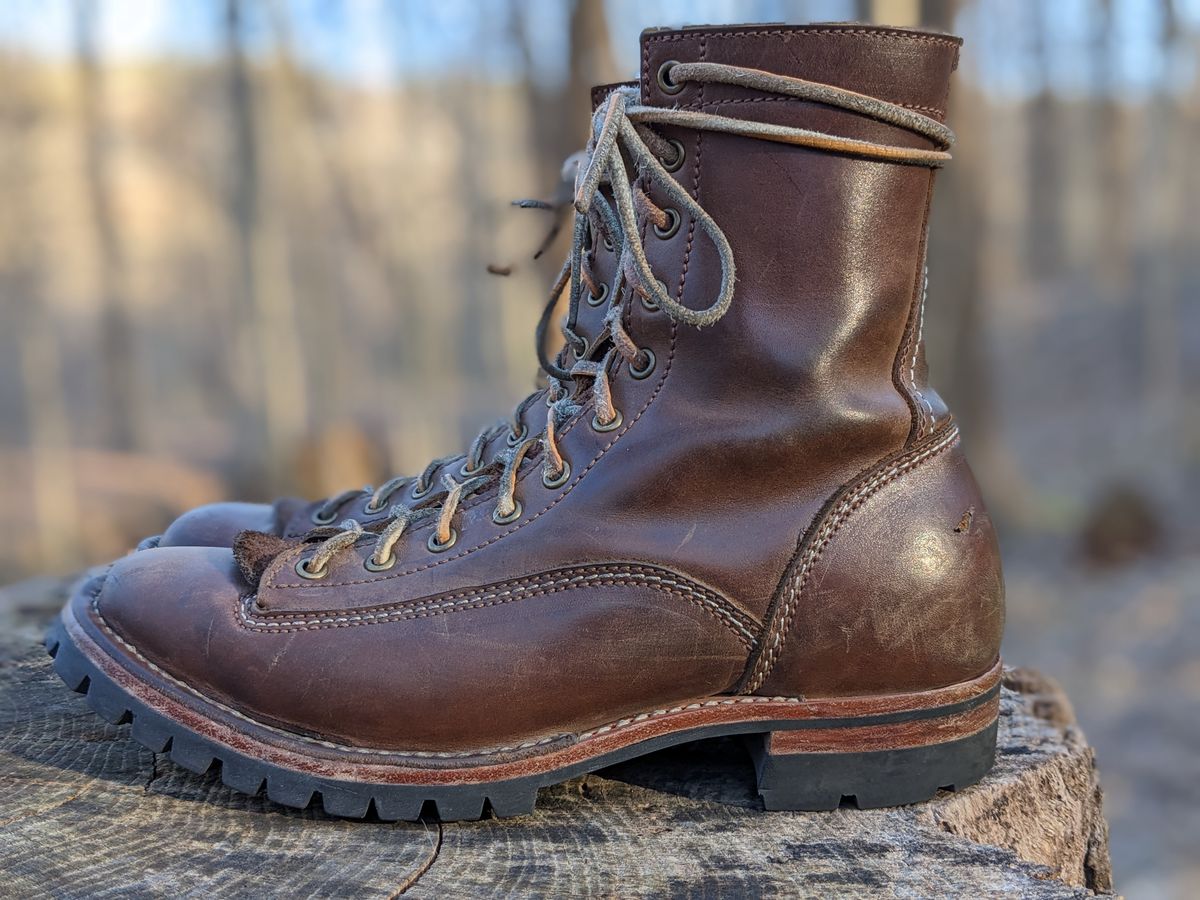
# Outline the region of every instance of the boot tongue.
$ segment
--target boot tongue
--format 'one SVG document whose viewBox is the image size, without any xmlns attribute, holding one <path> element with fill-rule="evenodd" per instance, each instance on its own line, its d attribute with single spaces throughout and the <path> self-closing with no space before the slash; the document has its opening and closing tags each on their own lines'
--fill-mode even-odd
<svg viewBox="0 0 1200 900">
<path fill-rule="evenodd" d="M 257 587 L 263 574 L 275 558 L 280 554 L 304 541 L 299 538 L 284 538 L 279 536 L 256 531 L 242 531 L 235 538 L 233 546 L 234 558 L 246 582 L 252 587 Z"/>
</svg>

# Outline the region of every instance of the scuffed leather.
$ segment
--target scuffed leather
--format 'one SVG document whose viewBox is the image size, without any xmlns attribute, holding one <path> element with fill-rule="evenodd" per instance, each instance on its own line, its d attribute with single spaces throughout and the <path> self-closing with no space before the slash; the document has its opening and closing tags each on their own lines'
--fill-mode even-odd
<svg viewBox="0 0 1200 900">
<path fill-rule="evenodd" d="M 658 361 L 650 378 L 633 380 L 622 362 L 612 376 L 612 395 L 624 423 L 612 433 L 593 430 L 590 403 L 558 435 L 573 475 L 563 488 L 545 488 L 537 463 L 522 470 L 516 491 L 525 513 L 511 525 L 493 523 L 494 490 L 468 499 L 454 518 L 458 541 L 444 554 L 427 549 L 430 526 L 414 527 L 395 547 L 396 565 L 386 572 L 367 571 L 368 541 L 333 558 L 327 578 L 309 582 L 294 572 L 305 546 L 282 553 L 264 573 L 252 599 L 227 550 L 152 550 L 116 564 L 97 604 L 107 624 L 173 676 L 262 721 L 362 745 L 441 750 L 487 746 L 585 728 L 660 705 L 738 689 L 776 627 L 777 593 L 806 532 L 841 488 L 926 438 L 910 381 L 899 376 L 913 342 L 932 173 L 926 170 L 725 135 L 662 129 L 685 145 L 686 161 L 675 176 L 724 229 L 738 265 L 735 297 L 727 315 L 710 328 L 680 327 L 633 299 L 626 328 Z M 969 473 L 951 456 L 906 475 L 872 500 L 873 513 L 845 525 L 796 617 L 764 688 L 786 695 L 920 689 L 982 674 L 996 656 L 1002 615 L 995 544 Z M 922 146 L 922 139 L 851 114 L 729 87 L 688 87 L 673 97 L 660 94 L 654 75 L 665 60 L 726 62 L 834 84 L 941 116 L 959 42 L 943 36 L 857 26 L 775 27 L 648 32 L 642 38 L 643 100 L 836 132 L 844 136 Z M 689 306 L 708 306 L 720 274 L 715 253 L 685 219 L 674 238 L 643 237 L 654 272 Z M 975 533 L 944 535 L 965 504 L 975 506 Z M 595 573 L 552 591 L 539 589 L 580 570 Z M 529 410 L 531 434 L 541 429 L 544 405 Z M 886 624 L 906 612 L 916 634 Z M 154 597 L 182 594 L 181 605 L 155 603 Z M 841 627 L 857 637 L 847 650 Z M 669 573 L 651 583 L 644 570 Z"/>
<path fill-rule="evenodd" d="M 995 663 L 1004 626 L 1004 590 L 995 531 L 960 446 L 956 443 L 887 483 L 853 511 L 822 547 L 796 603 L 782 655 L 758 693 L 821 696 L 886 693 L 923 690 L 969 680 Z"/>
</svg>

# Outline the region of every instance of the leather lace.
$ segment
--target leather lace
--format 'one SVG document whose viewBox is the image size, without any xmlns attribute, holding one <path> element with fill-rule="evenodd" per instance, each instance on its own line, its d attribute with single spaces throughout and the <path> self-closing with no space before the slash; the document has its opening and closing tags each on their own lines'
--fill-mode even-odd
<svg viewBox="0 0 1200 900">
<path fill-rule="evenodd" d="M 390 506 L 386 527 L 374 534 L 374 549 L 366 561 L 367 568 L 380 571 L 396 563 L 395 544 L 416 525 L 434 522 L 427 543 L 433 553 L 447 549 L 457 541 L 454 517 L 465 499 L 495 485 L 494 521 L 505 525 L 522 515 L 517 490 L 520 468 L 540 444 L 544 484 L 555 489 L 570 481 L 570 467 L 558 445 L 558 432 L 586 406 L 589 382 L 595 428 L 608 431 L 620 425 L 620 412 L 613 405 L 610 379 L 621 359 L 634 374 L 652 364 L 651 352 L 639 348 L 623 325 L 627 302 L 636 294 L 678 323 L 700 328 L 718 322 L 733 302 L 736 272 L 733 252 L 720 226 L 672 176 L 664 164 L 677 150 L 653 128 L 660 126 L 724 133 L 900 164 L 939 167 L 947 161 L 954 134 L 942 123 L 902 106 L 834 86 L 732 65 L 699 62 L 670 64 L 669 82 L 725 84 L 836 107 L 892 125 L 929 139 L 937 149 L 922 149 L 843 137 L 822 132 L 697 111 L 642 105 L 636 88 L 616 88 L 593 115 L 591 135 L 575 179 L 573 247 L 554 284 L 537 329 L 538 357 L 550 385 L 519 403 L 511 422 L 483 430 L 472 444 L 458 473 L 442 472 L 440 487 L 430 482 L 436 471 L 458 456 L 435 460 L 415 479 L 413 497 L 420 502 Z M 682 211 L 714 246 L 720 263 L 720 281 L 707 306 L 695 310 L 676 300 L 654 274 L 640 237 L 639 216 L 661 228 Z M 590 346 L 574 329 L 581 301 L 587 293 L 595 306 L 598 293 L 592 271 L 597 234 L 614 245 L 618 263 L 601 332 Z M 334 529 L 319 529 L 310 535 L 323 539 L 312 554 L 296 564 L 304 578 L 323 578 L 332 559 L 368 535 L 360 523 L 349 518 Z M 562 329 L 567 345 L 553 361 L 545 353 L 543 340 L 562 290 L 568 290 L 568 312 Z M 544 429 L 536 437 L 525 434 L 524 414 L 542 397 L 548 406 Z M 369 504 L 374 512 L 411 479 L 403 476 L 374 489 Z M 652 201 L 630 173 L 626 160 L 631 160 L 642 184 L 653 184 L 675 207 L 669 212 Z M 507 429 L 507 448 L 489 463 L 481 459 L 487 443 Z M 326 502 L 333 509 L 358 492 L 348 492 Z M 569 349 L 576 358 L 568 367 Z"/>
</svg>

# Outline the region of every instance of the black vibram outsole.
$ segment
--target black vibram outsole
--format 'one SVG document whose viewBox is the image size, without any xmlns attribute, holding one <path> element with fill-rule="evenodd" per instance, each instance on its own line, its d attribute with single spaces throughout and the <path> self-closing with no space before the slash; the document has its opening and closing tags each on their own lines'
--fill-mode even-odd
<svg viewBox="0 0 1200 900">
<path fill-rule="evenodd" d="M 569 765 L 525 776 L 487 782 L 454 784 L 396 784 L 333 779 L 291 769 L 238 751 L 156 711 L 117 684 L 75 645 L 61 618 L 49 630 L 45 643 L 56 671 L 69 688 L 86 696 L 87 704 L 106 722 L 131 725 L 131 736 L 152 752 L 168 754 L 172 761 L 199 775 L 218 768 L 223 784 L 251 796 L 263 792 L 277 804 L 302 809 L 318 803 L 328 814 L 349 818 L 373 817 L 386 821 L 438 818 L 444 821 L 479 819 L 489 813 L 502 817 L 532 813 L 539 788 L 682 743 L 727 735 L 744 735 L 755 763 L 760 791 L 766 810 L 827 810 L 850 804 L 862 808 L 902 805 L 927 800 L 941 790 L 961 789 L 980 780 L 992 766 L 995 757 L 996 721 L 970 736 L 929 746 L 875 751 L 771 755 L 769 735 L 805 727 L 805 723 L 783 720 L 721 723 L 662 734 Z M 977 699 L 937 708 L 938 715 L 956 715 L 998 695 L 998 686 Z M 896 714 L 838 721 L 843 726 L 909 721 L 915 716 Z M 813 720 L 809 727 L 829 727 L 829 720 Z"/>
</svg>

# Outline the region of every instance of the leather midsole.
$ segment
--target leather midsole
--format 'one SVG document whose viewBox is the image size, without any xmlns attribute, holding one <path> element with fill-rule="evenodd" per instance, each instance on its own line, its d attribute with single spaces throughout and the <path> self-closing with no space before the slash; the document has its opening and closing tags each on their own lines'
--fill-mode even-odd
<svg viewBox="0 0 1200 900">
<path fill-rule="evenodd" d="M 891 695 L 816 699 L 721 696 L 699 698 L 665 709 L 650 710 L 585 732 L 531 741 L 525 746 L 484 751 L 437 754 L 347 746 L 287 732 L 231 712 L 190 689 L 186 697 L 131 660 L 124 664 L 100 646 L 75 617 L 69 604 L 61 616 L 69 641 L 115 685 L 172 722 L 240 754 L 322 778 L 386 784 L 445 784 L 490 782 L 554 772 L 647 740 L 675 734 L 684 742 L 688 732 L 710 731 L 713 726 L 724 726 L 727 733 L 772 733 L 772 752 L 829 752 L 921 746 L 948 741 L 986 728 L 997 716 L 1001 662 L 977 679 L 929 691 Z"/>
</svg>

